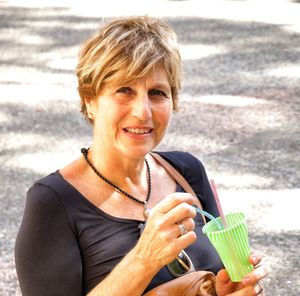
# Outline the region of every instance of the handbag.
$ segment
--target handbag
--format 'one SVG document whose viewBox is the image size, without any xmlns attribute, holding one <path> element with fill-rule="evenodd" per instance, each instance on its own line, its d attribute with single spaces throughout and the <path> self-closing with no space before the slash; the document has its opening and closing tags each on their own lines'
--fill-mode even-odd
<svg viewBox="0 0 300 296">
<path fill-rule="evenodd" d="M 158 286 L 144 294 L 144 296 L 216 296 L 215 287 L 215 276 L 212 272 L 206 271 L 196 271 L 187 274 L 165 283 Z M 196 197 L 197 197 L 194 191 L 182 175 L 171 165 L 163 158 L 159 154 L 155 153 L 151 153 L 151 155 L 182 187 L 186 192 L 191 194 Z M 205 216 L 202 215 L 203 220 L 206 224 Z M 202 208 L 200 201 L 199 202 L 198 207 Z"/>
<path fill-rule="evenodd" d="M 145 296 L 216 296 L 215 287 L 215 277 L 212 272 L 202 271 L 197 271 L 185 275 L 165 283 L 160 285 L 143 295 Z"/>
</svg>

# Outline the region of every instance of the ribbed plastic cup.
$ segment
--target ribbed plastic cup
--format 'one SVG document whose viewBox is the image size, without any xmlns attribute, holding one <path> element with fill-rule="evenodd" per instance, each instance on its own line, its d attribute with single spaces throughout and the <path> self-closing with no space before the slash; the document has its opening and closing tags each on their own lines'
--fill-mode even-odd
<svg viewBox="0 0 300 296">
<path fill-rule="evenodd" d="M 227 228 L 220 230 L 215 222 L 211 221 L 209 222 L 203 227 L 202 232 L 207 236 L 214 247 L 217 251 L 232 282 L 240 282 L 244 276 L 253 270 L 253 266 L 249 263 L 248 259 L 250 255 L 250 250 L 249 246 L 248 233 L 245 216 L 243 213 L 233 213 L 225 215 L 227 223 Z M 221 222 L 221 218 L 219 217 L 216 219 Z"/>
</svg>

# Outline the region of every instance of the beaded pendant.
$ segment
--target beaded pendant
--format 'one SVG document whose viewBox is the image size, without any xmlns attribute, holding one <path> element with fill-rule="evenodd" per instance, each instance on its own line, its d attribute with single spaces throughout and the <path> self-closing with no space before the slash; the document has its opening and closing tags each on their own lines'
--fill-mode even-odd
<svg viewBox="0 0 300 296">
<path fill-rule="evenodd" d="M 145 219 L 147 219 L 149 215 L 151 210 L 148 206 L 148 202 L 146 201 L 145 200 L 143 206 L 144 204 L 144 212 L 143 212 Z"/>
</svg>

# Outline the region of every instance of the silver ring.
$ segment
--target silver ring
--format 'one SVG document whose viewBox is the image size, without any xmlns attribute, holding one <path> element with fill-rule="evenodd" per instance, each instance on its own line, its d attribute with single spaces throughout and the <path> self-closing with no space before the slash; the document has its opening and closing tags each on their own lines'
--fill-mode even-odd
<svg viewBox="0 0 300 296">
<path fill-rule="evenodd" d="M 264 290 L 262 285 L 258 282 L 257 282 L 255 286 L 255 291 L 257 295 L 263 295 L 263 290 Z"/>
<path fill-rule="evenodd" d="M 180 236 L 181 236 L 187 233 L 188 231 L 185 226 L 185 225 L 181 223 L 177 223 L 178 226 L 180 231 Z"/>
</svg>

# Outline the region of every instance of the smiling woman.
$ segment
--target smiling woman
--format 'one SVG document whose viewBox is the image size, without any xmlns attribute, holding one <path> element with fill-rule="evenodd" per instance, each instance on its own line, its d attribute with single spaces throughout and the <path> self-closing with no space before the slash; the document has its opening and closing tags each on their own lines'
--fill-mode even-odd
<svg viewBox="0 0 300 296">
<path fill-rule="evenodd" d="M 181 60 L 177 43 L 177 37 L 174 31 L 170 28 L 168 24 L 160 20 L 152 18 L 128 18 L 125 24 L 123 20 L 117 20 L 107 25 L 105 29 L 100 31 L 85 42 L 82 47 L 80 55 L 80 60 L 77 69 L 77 74 L 79 86 L 78 88 L 82 101 L 82 111 L 86 116 L 86 110 L 85 101 L 86 97 L 93 97 L 99 93 L 102 85 L 106 83 L 118 85 L 128 85 L 149 74 L 156 66 L 160 64 L 165 72 L 168 80 L 168 86 L 171 90 L 174 107 L 176 109 L 178 98 L 178 93 L 181 87 Z"/>
<path fill-rule="evenodd" d="M 163 138 L 169 123 L 171 117 L 173 104 L 171 90 L 166 72 L 162 66 L 158 65 L 153 68 L 148 74 L 129 85 L 120 86 L 113 83 L 104 83 L 98 95 L 92 98 L 85 98 L 85 107 L 90 119 L 92 119 L 94 131 L 94 142 L 90 150 L 97 155 L 110 155 L 116 157 L 121 154 L 125 157 L 142 157 L 157 146 Z"/>
<path fill-rule="evenodd" d="M 78 84 L 82 113 L 91 124 L 93 137 L 90 147 L 81 149 L 82 155 L 66 166 L 36 182 L 28 191 L 24 215 L 16 241 L 15 254 L 17 272 L 23 296 L 107 295 L 140 296 L 152 289 L 195 270 L 204 270 L 216 273 L 223 267 L 216 252 L 201 231 L 204 223 L 201 216 L 197 216 L 193 204 L 203 204 L 204 210 L 217 217 L 218 211 L 203 165 L 192 154 L 181 152 L 153 152 L 166 133 L 173 111 L 177 109 L 178 94 L 181 86 L 181 61 L 175 33 L 169 25 L 160 19 L 148 17 L 133 17 L 112 21 L 83 43 L 77 69 Z M 221 292 L 217 295 L 253 295 L 256 282 L 263 277 L 264 273 L 248 275 L 248 284 L 237 286 L 230 282 L 226 273 L 222 272 L 220 277 L 216 276 L 216 287 Z M 162 159 L 184 176 L 197 194 L 197 198 L 187 193 L 163 165 Z M 166 295 L 181 295 L 180 289 L 175 293 Z M 215 295 L 214 286 L 210 295 Z M 193 292 L 184 295 L 197 295 Z"/>
</svg>

